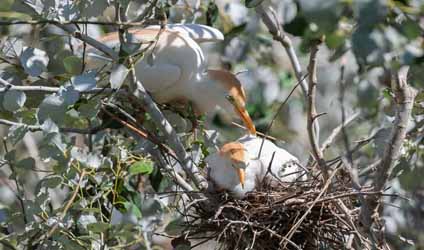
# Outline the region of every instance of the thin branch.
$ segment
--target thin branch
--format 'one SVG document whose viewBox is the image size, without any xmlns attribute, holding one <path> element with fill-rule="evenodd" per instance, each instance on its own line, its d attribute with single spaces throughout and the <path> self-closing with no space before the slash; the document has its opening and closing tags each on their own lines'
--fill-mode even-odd
<svg viewBox="0 0 424 250">
<path fill-rule="evenodd" d="M 263 137 L 269 140 L 273 141 L 277 141 L 277 138 L 271 136 L 260 132 L 258 131 L 257 130 L 257 135 L 261 137 Z M 246 131 L 248 131 L 248 129 L 244 126 L 236 122 L 232 122 L 232 126 L 233 124 L 234 126 L 242 129 Z"/>
<path fill-rule="evenodd" d="M 328 167 L 324 159 L 323 154 L 319 146 L 318 138 L 317 137 L 318 131 L 314 129 L 318 128 L 313 125 L 319 121 L 315 119 L 317 117 L 316 104 L 315 106 L 316 97 L 317 75 L 316 77 L 317 59 L 317 55 L 319 43 L 317 42 L 312 45 L 310 54 L 310 58 L 308 68 L 308 87 L 309 91 L 307 101 L 307 130 L 310 144 L 312 149 L 312 153 L 323 175 L 325 181 L 329 178 L 329 173 Z"/>
<path fill-rule="evenodd" d="M 88 134 L 95 134 L 103 129 L 105 129 L 101 126 L 97 126 L 95 127 L 83 129 L 77 128 L 59 128 L 59 132 L 60 131 L 64 133 L 69 133 Z M 38 125 L 30 125 L 23 123 L 15 122 L 4 119 L 0 119 L 0 124 L 8 126 L 24 126 L 29 130 L 27 131 L 33 132 L 42 131 L 42 127 Z"/>
<path fill-rule="evenodd" d="M 261 16 L 262 20 L 268 29 L 274 40 L 280 42 L 285 49 L 291 63 L 297 79 L 300 83 L 305 98 L 307 97 L 308 89 L 307 83 L 305 81 L 303 72 L 294 48 L 292 44 L 291 40 L 284 32 L 281 27 L 282 27 L 278 22 L 278 21 L 275 17 L 273 18 L 268 14 L 263 4 L 259 4 L 256 8 L 256 12 Z M 272 11 L 272 9 L 269 10 Z"/>
<path fill-rule="evenodd" d="M 8 85 L 8 86 L 1 88 L 0 89 L 0 93 L 2 93 L 6 92 L 10 90 L 15 90 L 25 92 L 33 92 L 52 93 L 56 93 L 61 89 L 58 87 L 38 86 L 22 86 Z M 125 92 L 123 91 L 116 90 L 109 88 L 94 88 L 94 89 L 83 91 L 79 93 L 86 94 L 93 94 L 100 93 L 109 94 L 113 93 L 117 91 L 121 92 Z M 1 84 L 3 84 L 4 83 L 0 80 Z"/>
<path fill-rule="evenodd" d="M 55 23 L 56 26 L 67 32 L 74 37 L 84 42 L 85 42 L 95 48 L 107 55 L 112 59 L 115 61 L 118 61 L 119 57 L 118 53 L 113 50 L 113 49 L 93 38 L 78 31 L 75 27 L 71 27 L 70 25 L 66 25 L 58 23 Z"/>
<path fill-rule="evenodd" d="M 63 20 L 61 21 L 48 19 L 44 19 L 42 20 L 12 20 L 8 21 L 4 20 L 0 20 L 0 26 L 19 25 L 40 25 L 44 24 L 61 25 L 85 25 L 89 24 L 91 25 L 114 26 L 119 26 L 134 27 L 145 26 L 151 22 L 153 21 L 151 20 L 139 21 L 117 22 L 119 21 L 111 22 L 102 21 L 88 20 Z"/>
<path fill-rule="evenodd" d="M 342 130 L 343 127 L 347 127 L 348 125 L 359 117 L 360 112 L 356 112 L 345 120 L 344 122 L 332 130 L 331 134 L 330 134 L 321 146 L 320 150 L 323 152 L 328 148 L 329 148 L 332 143 L 334 142 L 335 138 L 339 135 Z"/>
<path fill-rule="evenodd" d="M 410 119 L 415 97 L 418 92 L 412 87 L 407 84 L 408 66 L 404 66 L 399 69 L 399 71 L 392 74 L 392 89 L 395 96 L 396 116 L 391 132 L 389 141 L 386 145 L 381 161 L 377 166 L 373 181 L 375 191 L 380 191 L 384 189 L 388 181 L 394 166 L 400 155 L 400 150 L 406 136 L 408 121 Z M 380 197 L 376 196 L 369 196 L 367 199 L 369 206 L 367 207 L 361 207 L 360 218 L 364 228 L 370 228 L 372 224 L 376 214 L 378 214 L 378 210 L 380 202 Z"/>
</svg>

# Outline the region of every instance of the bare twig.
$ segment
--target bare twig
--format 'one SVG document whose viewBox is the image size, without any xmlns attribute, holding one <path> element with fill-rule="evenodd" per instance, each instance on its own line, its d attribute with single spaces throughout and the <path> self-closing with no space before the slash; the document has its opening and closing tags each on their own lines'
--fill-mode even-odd
<svg viewBox="0 0 424 250">
<path fill-rule="evenodd" d="M 326 192 L 330 185 L 333 177 L 334 177 L 338 169 L 337 169 L 333 171 L 333 172 L 330 177 L 326 179 L 326 182 L 319 194 L 311 204 L 309 207 L 299 220 L 294 224 L 290 230 L 286 235 L 284 238 L 289 239 L 292 237 L 298 228 L 306 218 L 308 214 L 309 214 L 311 210 L 320 199 L 322 195 Z M 286 249 L 285 248 L 287 244 L 287 241 L 285 241 L 282 249 Z"/>
<path fill-rule="evenodd" d="M 355 113 L 349 117 L 341 124 L 332 130 L 331 134 L 327 137 L 327 138 L 322 144 L 320 149 L 323 153 L 327 148 L 331 147 L 330 146 L 334 141 L 337 136 L 341 133 L 342 129 L 342 128 L 347 126 L 352 122 L 358 118 L 360 113 L 358 112 L 356 113 Z"/>
<path fill-rule="evenodd" d="M 260 132 L 258 131 L 257 130 L 257 135 L 261 137 L 263 137 L 267 139 L 272 141 L 276 141 L 278 139 L 276 138 L 271 136 Z M 241 128 L 246 131 L 249 130 L 246 127 L 236 122 L 232 122 L 232 125 L 237 126 L 235 127 Z"/>
<path fill-rule="evenodd" d="M 95 134 L 104 128 L 102 126 L 98 126 L 96 127 L 88 128 L 84 129 L 76 128 L 59 128 L 59 131 L 66 133 L 70 133 L 87 134 Z M 15 122 L 3 119 L 0 119 L 0 124 L 8 126 L 24 126 L 29 130 L 27 131 L 33 132 L 42 131 L 42 127 L 38 125 L 28 125 L 23 123 Z"/>
<path fill-rule="evenodd" d="M 44 24 L 61 25 L 84 25 L 88 24 L 92 25 L 113 26 L 120 26 L 135 27 L 144 26 L 152 20 L 140 21 L 136 21 L 120 22 L 114 21 L 116 22 L 111 22 L 91 20 L 63 20 L 59 21 L 59 20 L 44 19 L 42 20 L 12 20 L 8 21 L 4 20 L 0 20 L 0 26 L 19 25 L 40 25 Z"/>
<path fill-rule="evenodd" d="M 305 98 L 307 97 L 308 87 L 303 74 L 300 63 L 293 46 L 291 40 L 284 32 L 281 27 L 282 27 L 278 22 L 277 18 L 272 19 L 270 15 L 267 12 L 265 8 L 261 3 L 256 8 L 256 12 L 261 16 L 262 20 L 267 27 L 269 31 L 273 37 L 273 39 L 281 43 L 284 48 L 285 48 L 286 52 L 289 57 L 291 63 L 297 79 L 300 83 Z"/>
<path fill-rule="evenodd" d="M 408 66 L 404 66 L 399 69 L 399 71 L 392 74 L 392 89 L 395 96 L 396 112 L 396 118 L 393 125 L 389 141 L 386 146 L 381 161 L 376 168 L 376 172 L 374 176 L 374 191 L 382 191 L 389 179 L 392 169 L 400 154 L 400 150 L 406 135 L 406 131 L 409 119 L 410 119 L 415 97 L 417 93 L 415 89 L 407 84 Z M 360 218 L 364 228 L 370 228 L 378 212 L 380 201 L 380 197 L 371 195 L 372 196 L 367 197 L 368 207 L 361 207 Z"/>
<path fill-rule="evenodd" d="M 318 123 L 317 117 L 316 104 L 315 106 L 316 97 L 317 75 L 316 77 L 317 58 L 316 60 L 318 49 L 319 43 L 317 42 L 311 46 L 310 58 L 308 68 L 308 87 L 307 112 L 307 130 L 310 144 L 312 149 L 312 153 L 319 167 L 322 172 L 324 179 L 327 180 L 329 176 L 328 167 L 324 159 L 323 154 L 319 146 L 319 142 L 317 137 L 319 126 L 314 127 L 314 123 Z"/>
<path fill-rule="evenodd" d="M 75 28 L 68 25 L 64 25 L 59 23 L 54 24 L 63 30 L 67 32 L 74 37 L 84 42 L 85 42 L 95 48 L 107 55 L 112 59 L 115 61 L 118 61 L 119 57 L 118 53 L 113 50 L 113 49 L 93 38 L 82 33 Z"/>
</svg>

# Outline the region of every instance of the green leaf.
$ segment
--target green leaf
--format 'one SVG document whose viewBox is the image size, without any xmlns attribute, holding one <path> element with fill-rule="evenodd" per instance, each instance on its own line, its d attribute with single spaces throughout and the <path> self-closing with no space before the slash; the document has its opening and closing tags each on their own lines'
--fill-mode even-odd
<svg viewBox="0 0 424 250">
<path fill-rule="evenodd" d="M 23 107 L 26 101 L 26 97 L 25 93 L 20 91 L 14 90 L 10 90 L 6 92 L 3 97 L 3 107 L 8 111 L 14 112 L 15 111 Z"/>
<path fill-rule="evenodd" d="M 143 174 L 151 174 L 153 171 L 153 163 L 149 160 L 143 160 L 132 164 L 129 168 L 129 171 L 130 175 Z"/>
<path fill-rule="evenodd" d="M 76 56 L 67 56 L 63 61 L 64 67 L 67 72 L 74 75 L 80 74 L 82 70 L 83 66 L 82 59 Z"/>
<path fill-rule="evenodd" d="M 36 48 L 28 47 L 24 47 L 24 51 L 22 53 L 19 58 L 22 65 L 26 73 L 30 75 L 31 76 L 36 77 L 40 75 L 45 71 L 47 70 L 47 66 L 49 62 L 49 58 L 46 52 L 40 49 Z"/>
<path fill-rule="evenodd" d="M 173 220 L 166 226 L 165 231 L 168 235 L 178 235 L 183 231 L 185 227 L 184 226 L 184 222 L 182 218 L 180 217 L 177 218 Z"/>
<path fill-rule="evenodd" d="M 335 49 L 339 47 L 344 44 L 345 40 L 345 37 L 343 33 L 339 30 L 336 31 L 328 35 L 325 40 L 327 46 L 332 49 Z"/>
<path fill-rule="evenodd" d="M 208 7 L 207 11 L 206 12 L 206 24 L 209 26 L 213 26 L 213 25 L 217 20 L 219 16 L 219 10 L 216 4 L 212 1 L 210 1 Z"/>
<path fill-rule="evenodd" d="M 110 224 L 103 222 L 98 222 L 94 223 L 91 223 L 87 225 L 87 229 L 92 232 L 96 233 L 100 233 L 104 232 L 108 230 L 110 226 Z"/>
<path fill-rule="evenodd" d="M 28 126 L 24 125 L 14 125 L 9 128 L 8 139 L 13 143 L 11 144 L 15 145 L 22 140 L 26 133 L 29 131 Z"/>
<path fill-rule="evenodd" d="M 30 170 L 34 169 L 35 165 L 35 161 L 32 157 L 28 157 L 28 158 L 23 159 L 18 162 L 17 162 L 16 166 L 19 168 L 21 168 L 25 170 Z"/>
<path fill-rule="evenodd" d="M 247 8 L 253 8 L 261 4 L 263 0 L 245 0 L 245 4 Z"/>
<path fill-rule="evenodd" d="M 44 178 L 42 181 L 44 185 L 42 186 L 49 188 L 55 188 L 61 184 L 62 182 L 62 178 L 59 176 L 51 176 Z"/>
<path fill-rule="evenodd" d="M 111 88 L 115 89 L 119 89 L 123 84 L 129 72 L 129 69 L 123 65 L 121 64 L 119 64 L 114 66 L 110 75 L 110 80 Z"/>
<path fill-rule="evenodd" d="M 225 34 L 225 38 L 228 40 L 232 39 L 232 38 L 240 35 L 245 29 L 247 25 L 247 23 L 243 23 L 243 24 L 233 27 L 230 31 Z"/>
<path fill-rule="evenodd" d="M 64 99 L 60 96 L 55 95 L 57 94 L 47 95 L 46 97 L 39 106 L 39 108 L 37 114 L 38 119 L 40 124 L 47 120 L 49 118 L 57 124 L 62 124 L 64 120 L 66 111 L 66 107 L 64 101 Z"/>
<path fill-rule="evenodd" d="M 134 215 L 137 219 L 143 218 L 142 217 L 142 213 L 140 209 L 134 204 L 130 202 L 124 202 L 124 206 L 126 210 L 127 211 Z"/>
<path fill-rule="evenodd" d="M 71 81 L 76 90 L 80 92 L 88 91 L 95 88 L 96 86 L 96 80 L 95 76 L 96 76 L 95 72 L 89 72 L 79 75 L 75 76 L 71 78 Z"/>
</svg>

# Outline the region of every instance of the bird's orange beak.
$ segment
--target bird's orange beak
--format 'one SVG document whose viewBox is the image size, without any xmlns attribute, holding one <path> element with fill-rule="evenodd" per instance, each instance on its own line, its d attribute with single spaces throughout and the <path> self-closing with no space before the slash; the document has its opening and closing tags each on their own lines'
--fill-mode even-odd
<svg viewBox="0 0 424 250">
<path fill-rule="evenodd" d="M 250 116 L 245 108 L 236 103 L 234 103 L 235 110 L 243 121 L 250 134 L 255 135 L 256 135 L 256 129 Z"/>
<path fill-rule="evenodd" d="M 237 168 L 237 173 L 239 177 L 240 182 L 243 189 L 244 189 L 245 179 L 245 170 L 241 168 Z"/>
</svg>

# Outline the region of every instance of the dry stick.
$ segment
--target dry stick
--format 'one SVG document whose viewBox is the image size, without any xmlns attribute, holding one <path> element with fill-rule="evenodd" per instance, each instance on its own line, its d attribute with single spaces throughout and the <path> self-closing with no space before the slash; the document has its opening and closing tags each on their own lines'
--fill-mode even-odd
<svg viewBox="0 0 424 250">
<path fill-rule="evenodd" d="M 266 134 L 267 133 L 262 133 L 258 131 L 257 130 L 257 135 L 261 137 L 263 137 L 272 141 L 277 141 L 277 138 L 271 136 Z M 232 122 L 232 126 L 233 125 L 237 127 L 247 131 L 248 129 L 244 126 L 236 122 Z"/>
<path fill-rule="evenodd" d="M 257 13 L 261 16 L 263 22 L 266 26 L 268 30 L 273 37 L 274 40 L 280 42 L 283 47 L 284 47 L 287 54 L 292 65 L 293 70 L 297 79 L 300 83 L 304 97 L 307 99 L 308 95 L 308 86 L 305 80 L 305 77 L 302 71 L 302 69 L 295 51 L 290 38 L 286 35 L 281 25 L 275 15 L 273 9 L 269 7 L 269 11 L 273 14 L 273 20 L 267 12 L 263 4 L 259 4 L 255 9 Z M 315 135 L 318 141 L 319 139 L 319 123 L 314 123 Z"/>
<path fill-rule="evenodd" d="M 411 115 L 415 97 L 417 93 L 415 89 L 407 84 L 408 67 L 403 65 L 398 72 L 393 72 L 392 77 L 392 89 L 395 96 L 394 98 L 396 107 L 396 117 L 391 132 L 390 139 L 386 146 L 380 163 L 377 167 L 373 182 L 375 191 L 380 191 L 384 189 L 386 184 L 389 180 L 390 175 L 393 167 L 400 155 L 400 150 L 406 135 L 408 122 Z M 369 207 L 361 207 L 360 216 L 361 221 L 363 224 L 364 228 L 370 228 L 377 214 L 380 201 L 380 197 L 372 195 L 367 198 Z"/>
<path fill-rule="evenodd" d="M 331 147 L 330 146 L 334 141 L 337 136 L 342 132 L 343 128 L 348 126 L 348 125 L 359 117 L 360 112 L 357 112 L 355 113 L 349 117 L 343 122 L 339 126 L 335 127 L 327 138 L 322 144 L 320 149 L 323 153 L 327 148 Z"/>
<path fill-rule="evenodd" d="M 335 169 L 326 181 L 325 185 L 324 186 L 321 191 L 312 203 L 307 210 L 303 215 L 293 226 L 289 231 L 284 238 L 287 239 L 291 239 L 295 232 L 306 218 L 309 213 L 310 213 L 312 209 L 329 187 L 331 183 L 332 179 L 335 175 L 337 173 L 338 169 Z M 285 241 L 283 247 L 283 249 L 285 249 L 287 244 L 287 241 Z M 280 245 L 282 243 L 281 241 Z"/>
<path fill-rule="evenodd" d="M 0 93 L 2 93 L 6 92 L 10 90 L 13 90 L 25 92 L 37 92 L 54 93 L 58 92 L 60 89 L 59 87 L 39 86 L 17 86 L 13 85 L 7 81 L 2 78 L 0 78 L 0 84 L 4 86 L 5 87 L 0 88 Z M 118 91 L 110 88 L 95 88 L 90 90 L 80 92 L 80 93 L 87 94 L 103 93 L 108 94 Z"/>
<path fill-rule="evenodd" d="M 101 130 L 104 129 L 102 126 L 97 126 L 95 127 L 83 129 L 77 128 L 59 128 L 59 131 L 64 133 L 68 133 L 87 134 L 95 134 Z M 3 119 L 0 119 L 0 124 L 8 126 L 25 126 L 28 131 L 33 132 L 42 131 L 42 126 L 36 125 L 30 125 L 23 123 L 15 122 Z"/>
<path fill-rule="evenodd" d="M 307 130 L 310 144 L 312 149 L 312 153 L 322 173 L 325 181 L 329 178 L 329 173 L 328 167 L 319 146 L 319 142 L 317 140 L 317 132 L 314 126 L 314 122 L 318 122 L 316 121 L 317 115 L 315 103 L 316 99 L 316 93 L 317 79 L 316 74 L 317 62 L 318 42 L 317 42 L 311 46 L 310 58 L 308 68 L 308 88 L 309 90 L 307 104 Z"/>
<path fill-rule="evenodd" d="M 268 29 L 274 40 L 280 42 L 285 49 L 291 63 L 297 79 L 300 83 L 305 98 L 307 97 L 308 87 L 306 82 L 297 56 L 293 46 L 291 40 L 284 32 L 281 28 L 282 27 L 278 22 L 278 20 L 274 17 L 275 23 L 270 16 L 266 11 L 264 6 L 260 3 L 255 9 L 257 13 L 261 16 L 262 20 Z"/>
<path fill-rule="evenodd" d="M 278 115 L 289 99 L 292 95 L 296 89 L 301 83 L 301 81 L 298 81 L 297 83 L 292 89 L 288 95 L 285 99 L 280 105 L 277 111 L 271 121 L 268 125 L 265 131 L 261 144 L 258 155 L 258 159 L 261 155 L 262 149 L 265 141 L 266 140 L 264 139 L 269 137 L 267 135 L 272 127 L 272 126 Z M 307 73 L 303 78 L 304 80 L 307 76 Z M 258 133 L 258 135 L 261 135 L 263 133 Z M 274 140 L 276 140 L 275 137 Z"/>
</svg>

